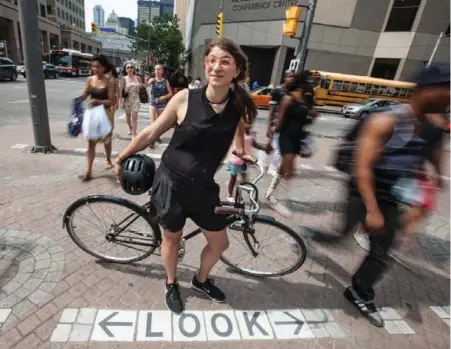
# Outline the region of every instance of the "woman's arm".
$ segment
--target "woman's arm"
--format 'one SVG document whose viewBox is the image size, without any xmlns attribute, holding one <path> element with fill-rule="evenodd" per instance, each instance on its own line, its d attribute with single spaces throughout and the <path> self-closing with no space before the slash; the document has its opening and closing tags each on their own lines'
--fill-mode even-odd
<svg viewBox="0 0 451 349">
<path fill-rule="evenodd" d="M 179 93 L 175 98 L 171 99 L 167 106 L 157 120 L 137 135 L 132 141 L 120 154 L 117 158 L 117 164 L 120 164 L 126 158 L 136 153 L 145 149 L 150 144 L 154 143 L 157 139 L 174 125 L 177 121 L 178 115 L 178 111 L 187 101 L 188 93 Z"/>
</svg>

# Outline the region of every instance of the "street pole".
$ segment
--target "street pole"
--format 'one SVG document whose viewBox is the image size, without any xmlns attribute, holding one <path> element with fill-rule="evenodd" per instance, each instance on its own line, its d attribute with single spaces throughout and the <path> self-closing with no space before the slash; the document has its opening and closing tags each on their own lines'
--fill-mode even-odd
<svg viewBox="0 0 451 349">
<path fill-rule="evenodd" d="M 27 83 L 31 112 L 34 137 L 34 145 L 31 150 L 32 153 L 49 153 L 56 149 L 51 142 L 45 85 L 42 64 L 42 53 L 39 27 L 35 0 L 19 0 L 19 13 L 25 65 L 27 79 Z"/>
<path fill-rule="evenodd" d="M 148 22 L 149 28 L 148 28 L 147 53 L 147 57 L 146 62 L 148 66 L 149 74 L 150 72 L 150 44 L 151 26 L 151 2 L 149 2 L 149 7 Z"/>
<path fill-rule="evenodd" d="M 296 70 L 296 74 L 300 72 L 304 71 L 306 60 L 307 53 L 307 49 L 314 17 L 316 6 L 317 0 L 310 0 L 306 19 L 301 39 L 296 49 L 297 55 L 296 57 L 299 61 L 299 63 Z"/>
<path fill-rule="evenodd" d="M 431 54 L 430 58 L 427 64 L 427 66 L 428 68 L 431 64 L 438 48 L 442 38 L 446 35 L 445 34 L 444 32 L 441 32 L 438 38 L 432 53 Z"/>
</svg>

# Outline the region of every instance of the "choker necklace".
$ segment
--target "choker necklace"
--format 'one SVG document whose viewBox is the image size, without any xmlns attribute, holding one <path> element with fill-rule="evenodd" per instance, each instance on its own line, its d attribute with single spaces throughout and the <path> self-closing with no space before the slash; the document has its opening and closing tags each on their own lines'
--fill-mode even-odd
<svg viewBox="0 0 451 349">
<path fill-rule="evenodd" d="M 210 101 L 206 95 L 205 93 L 205 97 L 208 102 L 209 103 L 213 105 L 217 105 L 224 104 L 227 100 L 228 102 L 229 97 L 229 93 L 227 93 L 223 100 L 222 100 L 219 102 L 214 102 Z"/>
</svg>

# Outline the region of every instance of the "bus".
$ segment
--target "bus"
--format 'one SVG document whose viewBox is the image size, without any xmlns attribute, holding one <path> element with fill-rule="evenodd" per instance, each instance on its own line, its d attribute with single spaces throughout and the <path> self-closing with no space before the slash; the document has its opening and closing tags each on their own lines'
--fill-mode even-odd
<svg viewBox="0 0 451 349">
<path fill-rule="evenodd" d="M 314 83 L 316 104 L 320 106 L 328 105 L 333 106 L 341 106 L 370 98 L 379 98 L 396 101 L 403 103 L 408 101 L 415 84 L 407 82 L 381 79 L 366 76 L 348 75 L 344 74 L 320 71 L 312 71 L 312 76 Z"/>
<path fill-rule="evenodd" d="M 77 50 L 67 49 L 61 49 L 57 50 L 51 50 L 50 53 L 43 54 L 42 60 L 55 66 L 58 70 L 60 75 L 77 76 L 88 76 L 92 75 L 91 67 L 91 63 L 93 58 L 93 54 L 87 53 L 83 53 Z"/>
</svg>

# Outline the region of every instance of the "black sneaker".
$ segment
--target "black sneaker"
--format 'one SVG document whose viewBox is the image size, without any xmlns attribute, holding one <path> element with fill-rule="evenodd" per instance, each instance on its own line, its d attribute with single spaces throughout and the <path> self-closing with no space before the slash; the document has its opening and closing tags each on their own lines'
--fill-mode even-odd
<svg viewBox="0 0 451 349">
<path fill-rule="evenodd" d="M 181 314 L 184 310 L 184 305 L 180 294 L 179 287 L 178 283 L 175 283 L 171 284 L 166 284 L 165 301 L 167 308 L 171 311 L 176 314 Z"/>
<path fill-rule="evenodd" d="M 377 327 L 384 328 L 384 321 L 378 311 L 373 301 L 366 301 L 359 297 L 355 291 L 352 286 L 349 286 L 344 293 L 345 298 L 350 302 L 368 319 L 370 323 Z"/>
<path fill-rule="evenodd" d="M 225 295 L 216 285 L 215 287 L 215 283 L 213 279 L 209 279 L 204 283 L 200 283 L 197 279 L 195 274 L 191 282 L 191 285 L 197 290 L 204 293 L 204 294 L 212 300 L 219 303 L 223 303 L 225 300 Z"/>
</svg>

